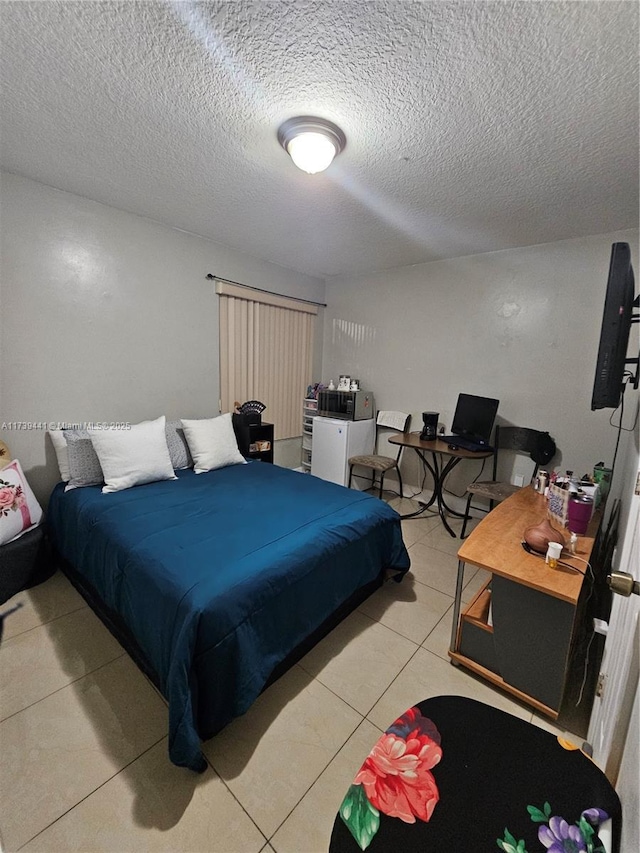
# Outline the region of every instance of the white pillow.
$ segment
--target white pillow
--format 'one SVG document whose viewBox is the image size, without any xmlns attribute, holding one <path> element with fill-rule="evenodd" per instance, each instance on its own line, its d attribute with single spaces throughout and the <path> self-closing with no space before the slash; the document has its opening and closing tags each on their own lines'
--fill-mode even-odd
<svg viewBox="0 0 640 853">
<path fill-rule="evenodd" d="M 231 414 L 227 413 L 211 419 L 187 420 L 182 420 L 182 424 L 189 448 L 194 461 L 194 470 L 197 474 L 235 464 L 242 464 L 246 461 L 238 449 L 237 441 L 233 427 Z"/>
<path fill-rule="evenodd" d="M 56 454 L 61 480 L 67 483 L 71 478 L 69 466 L 68 451 L 67 444 L 63 430 L 49 430 L 49 434 Z"/>
<path fill-rule="evenodd" d="M 0 546 L 17 538 L 37 525 L 42 520 L 42 510 L 39 504 L 27 482 L 18 460 L 13 460 L 0 471 Z"/>
<path fill-rule="evenodd" d="M 123 490 L 139 484 L 144 484 L 161 480 L 176 479 L 170 457 L 165 434 L 165 415 L 155 420 L 132 425 L 127 429 L 118 430 L 112 429 L 98 430 L 92 429 L 88 431 L 102 469 L 105 484 L 101 492 L 108 493 Z"/>
</svg>

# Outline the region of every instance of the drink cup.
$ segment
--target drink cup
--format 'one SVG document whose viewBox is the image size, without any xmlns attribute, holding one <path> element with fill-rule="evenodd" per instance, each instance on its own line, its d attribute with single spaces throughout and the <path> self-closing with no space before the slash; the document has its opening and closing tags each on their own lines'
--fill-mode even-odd
<svg viewBox="0 0 640 853">
<path fill-rule="evenodd" d="M 586 533 L 593 509 L 593 499 L 587 496 L 571 497 L 568 506 L 568 513 L 567 526 L 572 533 L 583 535 Z"/>
</svg>

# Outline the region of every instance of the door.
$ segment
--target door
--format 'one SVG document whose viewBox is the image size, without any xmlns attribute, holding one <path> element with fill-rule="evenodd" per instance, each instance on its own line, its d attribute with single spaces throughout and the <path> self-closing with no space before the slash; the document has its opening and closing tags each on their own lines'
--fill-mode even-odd
<svg viewBox="0 0 640 853">
<path fill-rule="evenodd" d="M 374 453 L 375 438 L 375 423 L 373 419 L 366 419 L 368 420 L 352 421 L 348 422 L 348 436 L 347 453 L 348 457 L 354 456 L 367 455 Z"/>
<path fill-rule="evenodd" d="M 601 665 L 601 695 L 595 697 L 589 730 L 588 738 L 593 747 L 593 759 L 604 769 L 611 780 L 615 783 L 622 752 L 622 744 L 629 719 L 618 719 L 629 714 L 638 678 L 636 636 L 638 629 L 638 612 L 640 608 L 640 596 L 632 595 L 627 598 L 615 594 L 609 621 L 609 628 Z M 640 497 L 635 496 L 620 560 L 617 569 L 638 575 L 638 546 L 640 539 Z"/>
<path fill-rule="evenodd" d="M 626 597 L 614 595 L 609 622 L 609 628 L 601 665 L 602 694 L 595 699 L 587 738 L 593 747 L 593 758 L 616 787 L 622 803 L 623 813 L 623 831 L 626 839 L 634 839 L 633 845 L 623 849 L 640 849 L 640 825 L 638 813 L 638 803 L 640 795 L 640 782 L 638 770 L 638 685 L 640 652 L 640 595 Z M 619 560 L 614 560 L 614 568 L 638 577 L 640 538 L 640 496 L 637 492 L 630 495 L 630 508 L 624 539 L 619 545 Z"/>
</svg>

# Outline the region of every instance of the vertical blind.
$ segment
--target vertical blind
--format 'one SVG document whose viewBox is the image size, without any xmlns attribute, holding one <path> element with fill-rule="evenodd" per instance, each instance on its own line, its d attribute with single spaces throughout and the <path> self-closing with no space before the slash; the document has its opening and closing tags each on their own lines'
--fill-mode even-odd
<svg viewBox="0 0 640 853">
<path fill-rule="evenodd" d="M 221 411 L 232 411 L 234 403 L 257 398 L 268 407 L 263 416 L 266 421 L 274 423 L 274 438 L 281 439 L 300 436 L 302 428 L 302 403 L 312 376 L 313 334 L 317 309 L 315 305 L 219 280 L 215 290 L 220 295 L 219 318 Z"/>
</svg>

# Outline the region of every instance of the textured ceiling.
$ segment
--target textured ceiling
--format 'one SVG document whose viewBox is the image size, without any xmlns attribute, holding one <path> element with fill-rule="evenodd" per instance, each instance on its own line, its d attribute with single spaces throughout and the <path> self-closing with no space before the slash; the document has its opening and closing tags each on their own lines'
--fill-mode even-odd
<svg viewBox="0 0 640 853">
<path fill-rule="evenodd" d="M 263 259 L 319 276 L 350 274 L 633 227 L 638 225 L 638 7 L 635 2 L 373 2 L 282 0 L 271 2 L 5 2 L 0 3 L 1 57 L 1 164 L 4 169 L 210 238 Z M 347 134 L 347 147 L 326 173 L 309 177 L 296 169 L 275 138 L 281 121 L 297 114 L 317 114 L 337 122 Z"/>
</svg>

